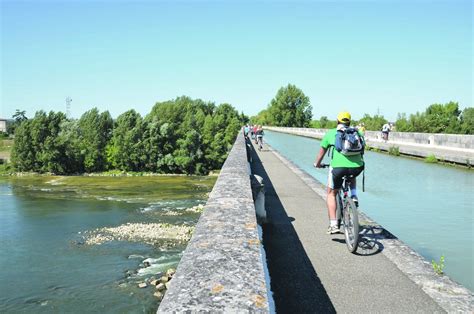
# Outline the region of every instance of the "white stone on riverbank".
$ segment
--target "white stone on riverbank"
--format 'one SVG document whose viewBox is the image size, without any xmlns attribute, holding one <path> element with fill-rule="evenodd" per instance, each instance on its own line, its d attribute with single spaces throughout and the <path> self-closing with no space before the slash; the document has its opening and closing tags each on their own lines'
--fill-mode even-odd
<svg viewBox="0 0 474 314">
<path fill-rule="evenodd" d="M 115 240 L 121 241 L 142 242 L 153 245 L 165 240 L 170 240 L 180 242 L 185 242 L 189 241 L 193 233 L 194 227 L 183 225 L 174 225 L 163 223 L 128 223 L 117 227 L 106 227 L 97 229 L 86 233 L 85 240 L 85 244 L 90 245 L 99 245 L 103 243 Z"/>
<path fill-rule="evenodd" d="M 163 213 L 161 213 L 161 215 L 166 216 L 178 216 L 186 214 L 193 214 L 197 213 L 201 214 L 202 213 L 204 209 L 204 205 L 202 204 L 200 204 L 195 206 L 185 209 L 187 210 L 179 210 L 181 211 L 171 210 L 163 211 Z"/>
</svg>

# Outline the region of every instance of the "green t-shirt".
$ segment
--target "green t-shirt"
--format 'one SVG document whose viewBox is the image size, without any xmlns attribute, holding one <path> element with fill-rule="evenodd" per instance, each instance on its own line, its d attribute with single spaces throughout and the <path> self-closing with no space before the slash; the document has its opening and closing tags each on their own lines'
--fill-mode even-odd
<svg viewBox="0 0 474 314">
<path fill-rule="evenodd" d="M 360 167 L 364 165 L 364 162 L 361 154 L 350 156 L 346 156 L 342 154 L 335 149 L 334 148 L 332 154 L 333 156 L 330 165 L 334 168 L 342 168 L 340 167 L 355 168 Z M 321 142 L 321 148 L 327 149 L 331 146 L 335 146 L 335 141 L 337 129 L 331 129 L 326 133 Z M 361 137 L 363 136 L 360 131 L 358 132 Z"/>
</svg>

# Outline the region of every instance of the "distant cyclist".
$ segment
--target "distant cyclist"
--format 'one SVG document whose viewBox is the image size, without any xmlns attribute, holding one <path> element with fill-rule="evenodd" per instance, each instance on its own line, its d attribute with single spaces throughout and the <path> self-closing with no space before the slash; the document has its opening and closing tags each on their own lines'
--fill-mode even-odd
<svg viewBox="0 0 474 314">
<path fill-rule="evenodd" d="M 364 143 L 363 134 L 355 128 L 350 128 L 351 116 L 349 112 L 340 112 L 337 117 L 337 128 L 328 130 L 321 142 L 321 147 L 314 164 L 315 167 L 320 168 L 325 154 L 329 148 L 333 147 L 328 177 L 327 198 L 328 215 L 330 223 L 327 234 L 334 234 L 340 232 L 336 215 L 336 196 L 339 190 L 342 186 L 342 178 L 346 175 L 353 175 L 354 177 L 350 184 L 351 190 L 351 196 L 357 207 L 358 203 L 356 184 L 356 177 L 363 171 L 364 167 L 363 155 Z M 335 143 L 343 141 L 342 137 L 350 138 L 359 140 L 359 149 L 353 148 L 349 154 L 346 149 L 335 149 L 341 144 Z"/>
<path fill-rule="evenodd" d="M 263 139 L 264 133 L 263 128 L 260 124 L 257 129 L 256 135 L 258 148 L 260 151 L 263 147 Z"/>
</svg>

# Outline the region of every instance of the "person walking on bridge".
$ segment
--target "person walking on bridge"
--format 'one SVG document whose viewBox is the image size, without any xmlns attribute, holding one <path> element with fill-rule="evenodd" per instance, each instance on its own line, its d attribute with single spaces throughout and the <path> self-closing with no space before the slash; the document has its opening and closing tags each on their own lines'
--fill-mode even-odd
<svg viewBox="0 0 474 314">
<path fill-rule="evenodd" d="M 313 165 L 318 168 L 322 167 L 321 163 L 326 152 L 332 147 L 332 157 L 329 169 L 327 191 L 327 200 L 328 214 L 330 223 L 327 234 L 331 234 L 340 233 L 339 227 L 337 222 L 336 213 L 336 196 L 339 190 L 342 186 L 342 178 L 346 175 L 352 175 L 353 177 L 350 185 L 351 189 L 351 196 L 357 207 L 358 203 L 356 184 L 356 178 L 364 169 L 364 162 L 363 158 L 364 142 L 363 134 L 356 128 L 350 128 L 351 116 L 349 112 L 340 112 L 337 117 L 337 128 L 328 130 L 321 142 L 321 147 L 319 152 Z M 352 136 L 351 142 L 354 142 L 354 138 L 358 139 L 358 146 L 350 149 L 349 153 L 347 149 L 341 149 L 341 140 L 343 148 L 353 144 L 343 143 Z"/>
<path fill-rule="evenodd" d="M 388 141 L 388 137 L 390 132 L 391 132 L 391 124 L 387 123 L 385 123 L 382 127 L 382 138 L 384 141 Z"/>
</svg>

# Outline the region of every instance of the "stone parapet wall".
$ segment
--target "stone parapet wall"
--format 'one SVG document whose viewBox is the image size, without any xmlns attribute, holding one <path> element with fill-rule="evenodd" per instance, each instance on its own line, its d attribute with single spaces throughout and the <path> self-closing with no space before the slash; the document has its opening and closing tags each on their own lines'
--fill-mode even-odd
<svg viewBox="0 0 474 314">
<path fill-rule="evenodd" d="M 474 135 L 446 134 L 418 133 L 410 132 L 390 132 L 389 140 L 393 142 L 402 142 L 408 144 L 412 144 L 429 145 L 435 147 L 455 148 L 468 149 L 474 149 Z M 317 138 L 321 139 L 328 129 L 299 128 L 283 127 L 264 127 L 267 129 L 277 131 L 288 131 L 295 134 Z M 381 140 L 381 132 L 377 131 L 366 131 L 365 134 L 366 139 L 371 140 Z"/>
<path fill-rule="evenodd" d="M 268 290 L 265 275 L 266 262 L 262 252 L 262 246 L 257 224 L 255 210 L 250 183 L 247 156 L 247 147 L 243 136 L 240 132 L 235 143 L 224 165 L 196 227 L 193 236 L 184 253 L 164 298 L 159 307 L 158 313 L 181 312 L 196 312 L 200 311 L 213 312 L 246 312 L 269 313 L 270 309 L 271 295 Z"/>
<path fill-rule="evenodd" d="M 402 142 L 408 144 L 417 144 L 434 146 L 434 147 L 438 146 L 450 148 L 474 149 L 474 135 L 444 134 L 421 133 L 407 132 L 390 132 L 389 140 L 393 142 Z M 282 127 L 264 127 L 267 129 L 277 131 L 290 131 L 294 134 L 309 136 L 316 138 L 322 138 L 325 133 L 326 133 L 327 129 L 300 128 Z M 381 132 L 377 131 L 365 131 L 365 137 L 369 140 L 381 140 Z"/>
<path fill-rule="evenodd" d="M 388 151 L 393 147 L 397 149 L 401 154 L 425 158 L 432 155 L 441 160 L 454 163 L 471 166 L 474 164 L 474 135 L 435 134 L 425 133 L 393 132 L 389 133 L 389 140 L 386 142 L 381 139 L 381 132 L 373 131 L 365 131 L 365 137 L 368 145 L 373 148 Z M 297 128 L 283 127 L 265 127 L 265 129 L 280 132 L 321 139 L 328 129 Z"/>
<path fill-rule="evenodd" d="M 406 132 L 390 132 L 389 137 L 390 141 L 409 143 L 425 145 L 446 147 L 453 148 L 470 149 L 474 149 L 474 135 L 445 134 L 420 133 Z M 368 139 L 381 139 L 381 132 L 373 131 L 366 131 L 365 134 Z"/>
</svg>

